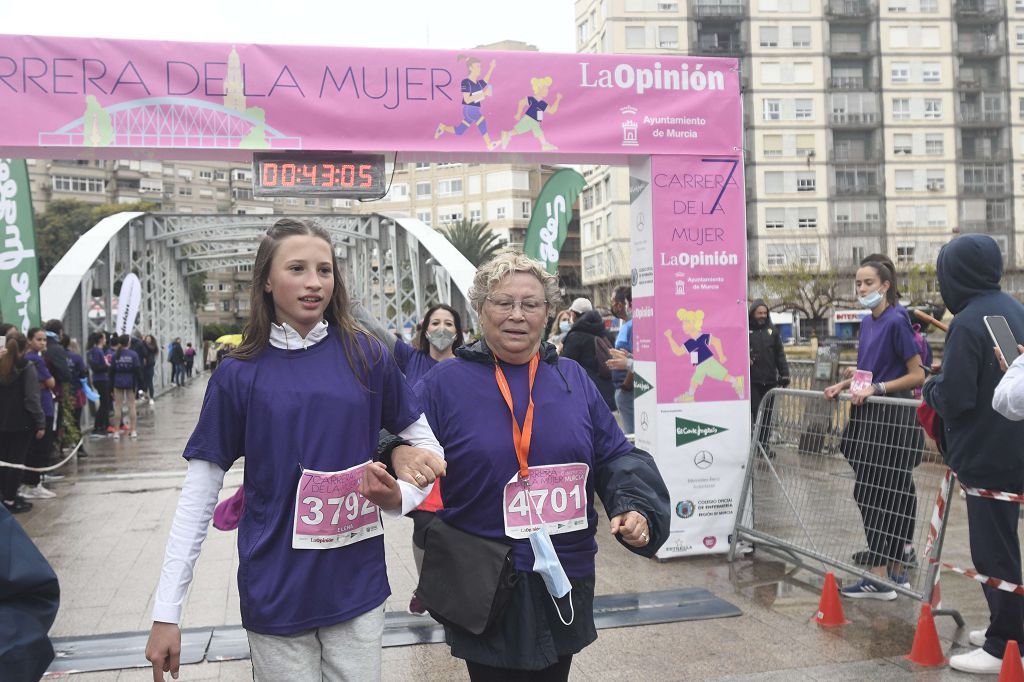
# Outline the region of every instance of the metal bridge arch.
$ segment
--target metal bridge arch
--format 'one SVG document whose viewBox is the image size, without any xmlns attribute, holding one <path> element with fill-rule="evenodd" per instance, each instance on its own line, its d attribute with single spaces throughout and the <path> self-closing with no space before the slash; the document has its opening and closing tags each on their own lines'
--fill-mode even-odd
<svg viewBox="0 0 1024 682">
<path fill-rule="evenodd" d="M 40 292 L 43 319 L 63 319 L 67 332 L 85 343 L 90 332 L 112 328 L 114 291 L 128 272 L 135 272 L 142 282 L 143 296 L 135 329 L 154 335 L 163 348 L 175 336 L 200 348 L 201 335 L 188 285 L 189 275 L 253 264 L 260 237 L 281 215 L 215 215 L 124 212 L 104 218 L 80 238 L 47 275 Z M 338 259 L 346 273 L 350 296 L 361 301 L 384 325 L 399 330 L 417 323 L 431 303 L 444 302 L 459 310 L 467 322 L 474 317 L 467 299 L 475 267 L 441 235 L 419 220 L 396 214 L 341 215 L 341 214 L 296 216 L 317 221 L 330 233 Z M 168 386 L 170 379 L 166 358 L 160 358 L 155 378 L 158 390 Z"/>
</svg>

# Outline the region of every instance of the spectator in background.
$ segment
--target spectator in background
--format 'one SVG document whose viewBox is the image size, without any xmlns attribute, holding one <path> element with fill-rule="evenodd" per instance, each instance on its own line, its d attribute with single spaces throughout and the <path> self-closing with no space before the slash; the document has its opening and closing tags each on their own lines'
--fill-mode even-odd
<svg viewBox="0 0 1024 682">
<path fill-rule="evenodd" d="M 215 370 L 219 360 L 217 345 L 212 342 L 208 342 L 209 344 L 206 348 L 206 361 L 208 369 L 211 373 Z"/>
<path fill-rule="evenodd" d="M 110 412 L 112 408 L 111 388 L 109 379 L 110 365 L 109 357 L 106 351 L 107 338 L 105 332 L 95 332 L 90 334 L 86 358 L 88 366 L 92 373 L 92 383 L 100 397 L 99 405 L 95 414 L 94 426 L 91 437 L 96 438 L 106 437 L 110 424 Z"/>
<path fill-rule="evenodd" d="M 53 391 L 56 383 L 42 355 L 47 345 L 46 331 L 37 327 L 30 329 L 27 337 L 28 351 L 24 357 L 34 364 L 39 385 L 41 407 L 45 418 L 44 437 L 35 439 L 30 448 L 27 465 L 34 468 L 42 468 L 48 466 L 54 448 L 56 433 L 56 406 Z M 56 497 L 55 493 L 43 486 L 40 473 L 35 471 L 25 471 L 20 494 L 27 499 L 48 499 Z"/>
<path fill-rule="evenodd" d="M 749 311 L 749 334 L 752 425 L 756 426 L 758 410 L 766 394 L 775 387 L 786 388 L 790 382 L 790 374 L 782 339 L 771 320 L 768 305 L 762 300 L 755 300 Z M 762 426 L 756 435 L 757 440 L 766 455 L 770 455 L 768 448 L 769 427 L 772 413 L 772 406 L 770 402 L 765 404 Z"/>
<path fill-rule="evenodd" d="M 142 371 L 142 365 L 137 353 L 130 348 L 131 340 L 126 334 L 119 336 L 118 347 L 115 351 L 111 363 L 112 383 L 114 391 L 114 399 L 118 424 L 123 423 L 125 402 L 128 406 L 129 416 L 129 432 L 132 439 L 137 438 L 136 422 L 136 391 L 141 383 Z M 114 439 L 119 438 L 119 432 L 115 431 Z"/>
<path fill-rule="evenodd" d="M 600 312 L 594 310 L 590 301 L 583 298 L 576 298 L 570 307 L 572 326 L 563 341 L 562 356 L 576 361 L 582 366 L 597 388 L 611 411 L 616 411 L 614 386 L 611 379 L 611 371 L 606 362 L 611 359 L 611 345 L 605 335 L 606 331 Z"/>
<path fill-rule="evenodd" d="M 943 418 L 946 446 L 941 454 L 963 485 L 1018 494 L 1024 493 L 1024 450 L 1018 445 L 1024 441 L 1024 422 L 1006 419 L 1009 409 L 997 411 L 992 406 L 1003 408 L 1002 400 L 995 402 L 997 391 L 1002 398 L 1013 389 L 1013 376 L 1007 386 L 996 391 L 1002 377 L 982 317 L 1003 315 L 1016 339 L 1024 339 L 1024 306 L 999 289 L 1004 265 L 998 244 L 988 235 L 970 234 L 955 238 L 940 250 L 937 260 L 937 276 L 944 304 L 955 315 L 947 333 L 942 371 L 924 386 L 923 398 Z M 966 499 L 971 554 L 975 569 L 982 574 L 1018 585 L 1022 580 L 1017 504 L 969 494 Z M 986 630 L 971 631 L 968 641 L 979 649 L 951 657 L 950 667 L 971 673 L 999 673 L 1007 641 L 1024 642 L 1024 596 L 982 585 L 991 616 Z"/>
<path fill-rule="evenodd" d="M 159 346 L 153 335 L 145 335 L 143 338 L 143 344 L 148 352 L 146 357 L 141 358 L 143 365 L 143 390 L 148 394 L 150 407 L 154 405 L 155 394 L 154 377 L 157 360 L 159 353 Z"/>
<path fill-rule="evenodd" d="M 38 379 L 35 366 L 24 357 L 29 348 L 26 337 L 13 329 L 5 337 L 4 347 L 6 351 L 0 359 L 0 460 L 12 464 L 23 465 L 28 455 L 31 444 L 45 435 L 45 418 L 42 411 Z M 30 511 L 33 505 L 18 494 L 24 472 L 17 468 L 0 467 L 0 498 L 4 507 L 13 514 Z"/>
<path fill-rule="evenodd" d="M 550 343 L 555 346 L 557 351 L 561 354 L 563 340 L 565 336 L 571 328 L 571 311 L 567 309 L 558 313 L 553 320 L 547 340 Z"/>
<path fill-rule="evenodd" d="M 625 434 L 634 434 L 633 378 L 632 365 L 630 361 L 624 369 L 615 362 L 616 358 L 632 360 L 632 295 L 630 286 L 619 286 L 614 290 L 610 307 L 613 315 L 623 321 L 614 344 L 615 350 L 624 351 L 626 355 L 614 354 L 609 366 L 612 370 L 612 381 L 615 388 L 615 401 Z"/>
<path fill-rule="evenodd" d="M 184 373 L 185 357 L 180 338 L 180 337 L 174 339 L 170 346 L 169 357 L 169 361 L 172 367 L 172 383 L 180 387 L 184 385 Z"/>
<path fill-rule="evenodd" d="M 193 371 L 196 352 L 191 342 L 188 342 L 184 350 L 185 373 L 187 378 L 191 379 Z"/>
<path fill-rule="evenodd" d="M 87 403 L 83 382 L 88 385 L 89 373 L 79 347 L 78 342 L 65 334 L 62 338 L 61 344 L 67 355 L 68 363 L 73 379 L 65 391 L 65 404 L 69 406 L 70 412 L 70 421 L 73 428 L 72 440 L 76 445 L 81 439 L 81 420 L 83 409 Z M 79 446 L 77 457 L 88 457 L 84 443 Z"/>
</svg>

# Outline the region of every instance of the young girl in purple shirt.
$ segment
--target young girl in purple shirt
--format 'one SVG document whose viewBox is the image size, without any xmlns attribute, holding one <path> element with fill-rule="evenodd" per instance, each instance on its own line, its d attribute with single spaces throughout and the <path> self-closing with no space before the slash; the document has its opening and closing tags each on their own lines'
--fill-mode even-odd
<svg viewBox="0 0 1024 682">
<path fill-rule="evenodd" d="M 442 453 L 412 393 L 386 348 L 355 325 L 329 234 L 313 222 L 279 219 L 259 245 L 253 272 L 250 319 L 241 346 L 217 368 L 210 380 L 199 420 L 185 449 L 188 471 L 171 530 L 156 598 L 147 655 L 158 679 L 165 670 L 177 675 L 180 650 L 179 624 L 184 599 L 226 472 L 239 457 L 246 456 L 244 480 L 246 507 L 239 524 L 238 579 L 242 624 L 248 635 L 255 680 L 379 679 L 384 603 L 389 593 L 378 507 L 398 513 L 408 512 L 425 499 L 435 475 L 443 471 Z M 380 462 L 370 463 L 382 425 L 414 445 L 432 451 L 394 463 L 404 481 L 395 481 Z"/>
</svg>

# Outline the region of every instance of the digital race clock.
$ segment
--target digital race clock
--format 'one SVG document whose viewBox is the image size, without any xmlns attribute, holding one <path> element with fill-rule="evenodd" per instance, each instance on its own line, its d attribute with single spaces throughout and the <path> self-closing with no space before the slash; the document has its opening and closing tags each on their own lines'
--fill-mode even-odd
<svg viewBox="0 0 1024 682">
<path fill-rule="evenodd" d="M 353 198 L 381 197 L 386 190 L 385 161 L 384 155 L 317 152 L 268 153 L 255 152 L 253 158 L 253 186 L 255 196 L 323 196 Z"/>
</svg>

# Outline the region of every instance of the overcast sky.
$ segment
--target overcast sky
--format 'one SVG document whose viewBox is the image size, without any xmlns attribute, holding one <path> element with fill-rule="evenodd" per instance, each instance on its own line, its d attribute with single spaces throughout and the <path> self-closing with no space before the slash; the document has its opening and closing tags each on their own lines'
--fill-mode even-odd
<svg viewBox="0 0 1024 682">
<path fill-rule="evenodd" d="M 79 0 L 50 0 L 30 2 L 0 0 L 3 6 L 0 33 L 92 37 L 157 39 L 209 42 L 235 42 L 409 48 L 462 49 L 507 39 L 527 42 L 546 52 L 574 52 L 574 0 L 506 0 L 482 2 L 459 0 L 172 0 L 158 3 L 145 0 L 104 0 L 98 3 Z"/>
</svg>

